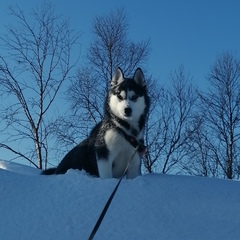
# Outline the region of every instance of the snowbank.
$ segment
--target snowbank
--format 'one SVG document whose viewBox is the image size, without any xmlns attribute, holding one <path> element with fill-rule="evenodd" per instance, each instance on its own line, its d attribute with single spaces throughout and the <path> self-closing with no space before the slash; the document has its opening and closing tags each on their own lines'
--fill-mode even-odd
<svg viewBox="0 0 240 240">
<path fill-rule="evenodd" d="M 123 180 L 103 221 L 94 239 L 98 240 L 112 239 L 116 240 L 131 239 L 175 239 L 193 240 L 202 239 L 239 239 L 240 233 L 240 182 L 196 177 L 176 176 L 152 174 L 139 177 L 133 180 Z M 17 164 L 0 161 L 0 215 L 0 239 L 9 240 L 46 240 L 50 239 L 67 240 L 88 239 L 91 232 L 111 192 L 117 183 L 116 179 L 103 180 L 91 177 L 84 173 L 76 170 L 69 170 L 66 175 L 41 176 L 39 170 Z"/>
</svg>

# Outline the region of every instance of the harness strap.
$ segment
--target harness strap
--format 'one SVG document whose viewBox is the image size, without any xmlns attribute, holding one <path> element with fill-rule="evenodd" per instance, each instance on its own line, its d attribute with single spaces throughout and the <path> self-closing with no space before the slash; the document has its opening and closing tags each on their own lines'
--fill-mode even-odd
<svg viewBox="0 0 240 240">
<path fill-rule="evenodd" d="M 105 205 L 104 209 L 103 209 L 101 214 L 98 219 L 98 220 L 95 225 L 88 239 L 88 240 L 92 240 L 94 237 L 104 217 L 108 209 L 115 194 L 121 182 L 122 178 L 121 177 L 117 184 L 111 195 L 108 200 L 106 204 Z"/>
<path fill-rule="evenodd" d="M 126 174 L 129 167 L 136 153 L 138 152 L 140 156 L 143 156 L 146 152 L 147 148 L 146 147 L 143 143 L 143 141 L 138 141 L 136 138 L 125 133 L 121 128 L 117 127 L 117 129 L 120 133 L 124 135 L 125 139 L 134 147 L 134 151 L 131 157 L 130 161 L 128 161 L 128 163 L 122 175 L 112 193 L 109 198 L 96 223 L 88 239 L 88 240 L 92 240 L 94 237 L 105 215 L 118 188 L 123 178 Z"/>
<path fill-rule="evenodd" d="M 129 135 L 124 131 L 120 128 L 119 127 L 117 128 L 119 132 L 123 134 L 125 138 L 137 151 L 140 155 L 141 157 L 146 153 L 147 149 L 147 148 L 143 143 L 143 141 L 139 141 L 133 136 Z"/>
<path fill-rule="evenodd" d="M 104 209 L 102 210 L 101 214 L 98 219 L 98 220 L 95 225 L 88 239 L 88 240 L 92 240 L 94 237 L 107 211 L 116 192 L 123 178 L 126 174 L 129 166 L 131 162 L 137 151 L 137 149 L 135 149 L 130 160 L 127 165 L 124 171 L 115 188 L 109 198 L 106 204 L 105 205 Z"/>
</svg>

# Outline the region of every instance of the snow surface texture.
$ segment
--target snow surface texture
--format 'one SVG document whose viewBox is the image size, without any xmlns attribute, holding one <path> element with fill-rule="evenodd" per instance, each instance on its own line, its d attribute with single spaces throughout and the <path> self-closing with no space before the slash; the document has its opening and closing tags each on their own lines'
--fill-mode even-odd
<svg viewBox="0 0 240 240">
<path fill-rule="evenodd" d="M 213 239 L 239 239 L 240 235 L 240 182 L 196 177 L 162 175 L 158 174 L 150 174 L 131 180 L 123 180 L 94 239 L 99 240 L 125 240 L 147 239 L 154 240 L 162 239 L 166 240 L 179 239 L 186 240 Z M 0 161 L 0 240 L 7 240 L 80 240 L 84 240 L 88 238 L 109 196 L 117 183 L 117 179 L 104 180 L 88 176 L 86 173 L 75 170 L 70 170 L 64 175 L 41 176 L 39 170 L 19 164 Z"/>
</svg>

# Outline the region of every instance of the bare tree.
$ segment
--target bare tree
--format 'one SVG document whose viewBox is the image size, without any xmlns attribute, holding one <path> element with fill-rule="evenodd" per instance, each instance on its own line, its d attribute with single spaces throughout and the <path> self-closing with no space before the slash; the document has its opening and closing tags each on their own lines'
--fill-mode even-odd
<svg viewBox="0 0 240 240">
<path fill-rule="evenodd" d="M 205 116 L 201 115 L 199 111 L 193 119 L 193 130 L 189 140 L 187 144 L 187 155 L 184 159 L 180 164 L 182 173 L 196 176 L 213 177 L 219 177 L 218 161 L 214 160 L 215 158 L 215 148 L 213 144 L 211 134 L 205 126 Z M 199 103 L 200 105 L 200 100 Z"/>
<path fill-rule="evenodd" d="M 144 164 L 148 172 L 158 172 L 167 173 L 171 171 L 176 173 L 178 171 L 174 167 L 181 162 L 186 155 L 186 147 L 192 133 L 193 133 L 193 129 L 191 126 L 193 115 L 194 115 L 195 105 L 197 99 L 197 95 L 190 82 L 190 77 L 185 72 L 185 71 L 182 65 L 179 69 L 170 75 L 172 87 L 169 87 L 170 90 L 161 89 L 153 100 L 158 102 L 152 111 L 156 114 L 150 116 L 146 131 L 146 137 L 149 150 L 144 160 Z"/>
<path fill-rule="evenodd" d="M 94 125 L 102 119 L 103 115 L 103 110 L 104 100 L 110 85 L 110 81 L 116 68 L 119 66 L 123 69 L 126 76 L 133 74 L 137 66 L 141 66 L 147 59 L 149 54 L 149 40 L 138 43 L 134 43 L 128 39 L 128 24 L 126 15 L 124 9 L 118 9 L 103 16 L 98 16 L 94 18 L 92 27 L 93 39 L 85 57 L 86 65 L 79 68 L 76 73 L 75 78 L 72 82 L 67 91 L 67 99 L 70 104 L 70 109 L 71 115 L 69 118 L 63 117 L 59 119 L 63 128 L 55 131 L 58 133 L 58 141 L 62 144 L 65 140 L 65 144 L 76 144 L 76 140 L 80 141 L 80 139 L 85 138 Z M 63 136 L 62 135 L 63 130 L 64 131 L 69 133 L 69 137 Z M 69 128 L 70 124 L 74 128 Z"/>
<path fill-rule="evenodd" d="M 209 89 L 207 93 L 200 94 L 203 109 L 202 110 L 205 120 L 205 127 L 212 137 L 209 140 L 210 145 L 209 146 L 214 154 L 212 160 L 217 162 L 218 169 L 221 173 L 220 177 L 231 179 L 235 178 L 239 178 L 240 161 L 239 157 L 240 151 L 239 152 L 240 146 L 239 142 L 240 138 L 240 61 L 231 54 L 229 53 L 224 53 L 219 57 L 208 75 Z"/>
<path fill-rule="evenodd" d="M 41 169 L 43 168 L 43 163 L 48 161 L 48 142 L 50 131 L 49 126 L 54 117 L 49 114 L 60 89 L 64 81 L 68 79 L 70 72 L 76 64 L 77 60 L 73 62 L 71 58 L 71 51 L 79 38 L 79 34 L 75 34 L 70 28 L 67 20 L 55 14 L 53 6 L 49 4 L 43 4 L 40 10 L 32 12 L 33 19 L 27 18 L 23 11 L 19 8 L 9 8 L 11 14 L 15 20 L 15 24 L 6 27 L 7 33 L 0 38 L 3 51 L 0 57 L 0 77 L 2 104 L 1 109 L 1 137 L 5 136 L 5 139 L 0 143 L 0 147 L 4 148 L 24 159 Z M 17 147 L 21 144 L 21 148 Z"/>
<path fill-rule="evenodd" d="M 89 54 L 87 54 L 87 58 L 92 67 L 96 71 L 97 77 L 105 81 L 105 86 L 107 90 L 109 86 L 109 81 L 112 77 L 115 70 L 118 66 L 121 66 L 127 76 L 128 75 L 132 74 L 138 66 L 145 62 L 149 55 L 149 40 L 142 41 L 138 43 L 133 42 L 128 39 L 128 23 L 126 14 L 124 9 L 121 8 L 111 12 L 105 16 L 98 16 L 94 18 L 93 24 L 92 31 L 94 35 L 94 39 L 90 45 Z"/>
<path fill-rule="evenodd" d="M 144 157 L 143 160 L 143 164 L 144 168 L 143 171 L 145 171 L 149 173 L 156 172 L 158 167 L 159 167 L 159 158 L 164 147 L 164 141 L 159 140 L 163 137 L 162 133 L 163 127 L 162 129 L 161 114 L 161 107 L 163 103 L 165 92 L 164 88 L 158 85 L 156 81 L 149 81 L 151 79 L 148 79 L 148 83 L 149 93 L 148 93 L 150 97 L 151 103 L 147 120 L 145 128 L 145 144 L 147 147 L 147 152 Z"/>
</svg>

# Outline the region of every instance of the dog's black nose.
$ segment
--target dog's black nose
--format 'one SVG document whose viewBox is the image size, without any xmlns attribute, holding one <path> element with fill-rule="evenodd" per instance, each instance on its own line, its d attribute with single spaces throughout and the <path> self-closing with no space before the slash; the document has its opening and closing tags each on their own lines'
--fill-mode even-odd
<svg viewBox="0 0 240 240">
<path fill-rule="evenodd" d="M 129 108 L 125 108 L 124 111 L 126 116 L 130 116 L 132 112 L 132 109 L 128 107 Z"/>
</svg>

